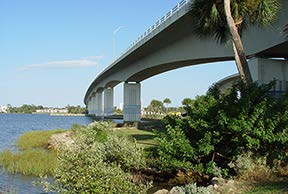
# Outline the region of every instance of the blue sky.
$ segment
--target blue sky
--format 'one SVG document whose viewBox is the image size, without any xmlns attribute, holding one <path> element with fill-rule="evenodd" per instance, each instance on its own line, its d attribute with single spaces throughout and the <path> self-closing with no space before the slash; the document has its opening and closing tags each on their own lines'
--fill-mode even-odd
<svg viewBox="0 0 288 194">
<path fill-rule="evenodd" d="M 84 106 L 83 98 L 89 85 L 100 71 L 110 64 L 112 60 L 112 48 L 113 32 L 120 26 L 125 26 L 116 33 L 115 54 L 118 55 L 124 50 L 147 29 L 173 7 L 177 4 L 179 0 L 148 0 L 144 1 L 118 0 L 103 1 L 95 0 L 0 0 L 0 105 L 11 104 L 16 107 L 25 104 L 31 104 L 58 107 L 63 107 L 68 104 Z M 183 98 L 189 97 L 193 98 L 197 95 L 204 94 L 212 83 L 224 77 L 237 72 L 235 64 L 231 62 L 224 62 L 183 68 L 155 76 L 142 82 L 142 102 L 146 107 L 152 99 L 162 100 L 167 97 L 171 99 L 173 106 L 180 106 Z M 123 98 L 123 85 L 119 84 L 115 89 L 115 105 L 118 107 Z"/>
</svg>

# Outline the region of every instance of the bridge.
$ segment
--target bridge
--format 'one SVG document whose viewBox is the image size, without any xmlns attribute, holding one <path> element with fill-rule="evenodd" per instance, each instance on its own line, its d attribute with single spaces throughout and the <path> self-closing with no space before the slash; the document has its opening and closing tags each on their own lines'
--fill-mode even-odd
<svg viewBox="0 0 288 194">
<path fill-rule="evenodd" d="M 124 81 L 124 115 L 124 121 L 139 121 L 141 114 L 141 81 L 164 72 L 183 67 L 207 63 L 213 64 L 213 62 L 233 60 L 234 56 L 232 47 L 232 43 L 223 45 L 217 43 L 212 39 L 201 39 L 193 33 L 193 23 L 188 10 L 192 0 L 183 0 L 153 25 L 128 47 L 126 51 L 124 52 L 96 77 L 87 90 L 84 101 L 88 109 L 89 114 L 99 116 L 107 116 L 113 114 L 114 102 L 113 88 L 120 83 Z M 251 65 L 254 72 L 252 76 L 254 81 L 258 81 L 262 77 L 257 74 L 263 68 L 261 63 L 268 63 L 271 58 L 284 58 L 288 59 L 288 39 L 283 32 L 283 28 L 288 21 L 288 1 L 282 0 L 281 10 L 276 21 L 268 28 L 260 28 L 256 26 L 251 27 L 245 31 L 242 38 L 244 46 L 248 59 L 253 59 Z M 269 60 L 257 60 L 260 58 L 270 58 Z M 286 84 L 286 75 L 284 81 Z"/>
</svg>

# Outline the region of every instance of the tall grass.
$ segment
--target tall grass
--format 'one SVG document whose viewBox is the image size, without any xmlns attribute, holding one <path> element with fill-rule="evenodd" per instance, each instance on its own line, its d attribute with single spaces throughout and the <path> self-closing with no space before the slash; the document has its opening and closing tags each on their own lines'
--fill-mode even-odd
<svg viewBox="0 0 288 194">
<path fill-rule="evenodd" d="M 51 151 L 47 149 L 48 141 L 51 135 L 63 132 L 63 130 L 34 131 L 28 132 L 20 136 L 16 144 L 20 151 L 18 151 L 15 153 L 9 150 L 6 150 L 0 153 L 0 165 L 8 172 L 12 174 L 16 173 L 20 173 L 29 176 L 53 175 L 55 169 L 57 165 L 57 155 L 56 151 Z"/>
<path fill-rule="evenodd" d="M 24 133 L 23 135 L 19 137 L 16 143 L 18 148 L 21 150 L 29 150 L 39 148 L 43 148 L 47 149 L 48 144 L 47 142 L 51 135 L 64 132 L 64 130 L 60 129 L 56 129 L 58 130 L 44 130 L 46 131 L 40 130 L 32 131 Z"/>
<path fill-rule="evenodd" d="M 55 169 L 57 165 L 57 154 L 55 151 L 37 150 L 26 150 L 28 151 L 14 153 L 9 150 L 6 150 L 0 154 L 0 163 L 4 169 L 11 174 L 20 173 L 27 176 L 35 175 L 33 176 L 49 175 L 53 175 Z"/>
<path fill-rule="evenodd" d="M 16 190 L 11 186 L 4 185 L 0 185 L 0 194 L 18 194 L 17 190 Z"/>
</svg>

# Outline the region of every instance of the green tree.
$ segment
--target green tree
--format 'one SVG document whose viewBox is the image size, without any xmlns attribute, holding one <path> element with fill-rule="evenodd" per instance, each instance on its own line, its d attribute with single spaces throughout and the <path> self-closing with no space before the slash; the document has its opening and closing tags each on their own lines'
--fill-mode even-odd
<svg viewBox="0 0 288 194">
<path fill-rule="evenodd" d="M 184 98 L 182 101 L 182 105 L 185 106 L 189 106 L 187 105 L 192 104 L 193 100 L 189 98 Z"/>
<path fill-rule="evenodd" d="M 249 69 L 241 37 L 242 32 L 247 28 L 249 24 L 257 24 L 261 26 L 269 25 L 274 19 L 277 14 L 279 7 L 279 0 L 195 0 L 191 6 L 191 15 L 193 19 L 193 26 L 196 33 L 204 38 L 211 37 L 215 38 L 218 42 L 223 43 L 230 39 L 232 39 L 235 60 L 237 67 L 242 79 L 248 87 L 253 81 Z"/>
<path fill-rule="evenodd" d="M 82 107 L 78 105 L 79 106 L 73 106 L 67 105 L 66 108 L 68 109 L 68 113 L 73 114 L 85 114 L 87 112 L 86 107 Z"/>
<path fill-rule="evenodd" d="M 149 103 L 151 104 L 147 107 L 148 111 L 152 112 L 154 114 L 160 114 L 164 112 L 162 111 L 166 109 L 165 108 L 162 102 L 158 100 L 153 100 Z"/>
<path fill-rule="evenodd" d="M 40 108 L 38 107 L 42 107 L 44 106 L 29 105 L 25 104 L 20 107 L 12 107 L 10 104 L 8 107 L 8 112 L 11 113 L 17 113 L 26 114 L 30 114 L 34 112 L 38 109 Z"/>
<path fill-rule="evenodd" d="M 164 103 L 166 104 L 166 112 L 168 112 L 169 107 L 168 107 L 170 103 L 171 105 L 171 100 L 169 98 L 165 98 L 163 102 Z"/>
<path fill-rule="evenodd" d="M 158 155 L 164 168 L 191 168 L 203 165 L 204 169 L 208 169 L 206 165 L 216 163 L 218 167 L 224 168 L 228 168 L 228 164 L 234 159 L 243 154 L 251 152 L 254 157 L 258 157 L 267 156 L 267 163 L 273 164 L 274 159 L 287 160 L 288 138 L 288 95 L 277 98 L 269 95 L 269 91 L 272 87 L 273 83 L 266 85 L 258 86 L 254 82 L 248 89 L 244 83 L 239 83 L 224 93 L 214 92 L 214 89 L 210 89 L 207 94 L 196 98 L 191 105 L 185 107 L 187 113 L 187 117 L 167 116 L 165 120 L 167 126 L 167 131 L 164 135 L 160 136 L 161 140 L 158 147 Z M 182 145 L 176 144 L 177 140 L 181 139 Z M 187 144 L 187 139 L 190 145 Z"/>
</svg>

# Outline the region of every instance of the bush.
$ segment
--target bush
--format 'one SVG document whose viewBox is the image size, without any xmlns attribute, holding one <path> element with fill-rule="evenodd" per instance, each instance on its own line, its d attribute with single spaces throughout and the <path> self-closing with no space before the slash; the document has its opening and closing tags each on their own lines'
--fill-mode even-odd
<svg viewBox="0 0 288 194">
<path fill-rule="evenodd" d="M 104 153 L 105 162 L 113 163 L 115 162 L 119 165 L 120 165 L 123 170 L 127 172 L 128 171 L 135 169 L 139 169 L 145 167 L 145 159 L 143 153 L 143 148 L 135 142 L 137 141 L 135 140 L 130 140 L 126 137 L 122 136 L 123 137 L 119 137 L 115 135 L 109 135 L 107 140 L 108 141 L 104 143 Z"/>
<path fill-rule="evenodd" d="M 203 187 L 197 187 L 196 183 L 194 183 L 192 184 L 187 185 L 180 187 L 175 187 L 174 189 L 178 191 L 177 193 L 182 194 L 192 193 L 195 194 L 212 194 L 217 193 L 213 190 L 213 186 Z"/>
<path fill-rule="evenodd" d="M 269 95 L 269 91 L 272 87 L 273 83 L 267 85 L 259 86 L 255 84 L 248 88 L 242 83 L 235 85 L 225 93 L 221 94 L 216 86 L 211 88 L 206 95 L 200 96 L 185 107 L 187 113 L 187 117 L 172 116 L 168 116 L 164 119 L 167 125 L 167 132 L 159 137 L 162 141 L 163 146 L 158 146 L 158 156 L 161 162 L 165 163 L 164 167 L 176 168 L 175 165 L 170 165 L 171 161 L 176 161 L 180 168 L 184 167 L 181 163 L 191 163 L 195 165 L 201 166 L 205 169 L 210 165 L 214 162 L 214 166 L 223 170 L 228 167 L 228 163 L 234 158 L 244 153 L 251 152 L 256 157 L 267 156 L 268 163 L 272 164 L 274 159 L 283 159 L 287 158 L 288 143 L 288 96 L 284 96 L 280 98 L 275 98 Z M 183 141 L 183 146 L 178 144 Z"/>
<path fill-rule="evenodd" d="M 271 168 L 267 166 L 267 161 L 266 157 L 253 158 L 252 154 L 251 152 L 241 155 L 237 156 L 237 158 L 229 163 L 229 166 L 234 169 L 237 173 L 238 177 L 243 179 L 255 181 L 254 180 L 260 181 L 258 180 L 265 180 L 269 179 L 272 174 L 272 170 Z"/>
<path fill-rule="evenodd" d="M 130 170 L 139 168 L 145 165 L 145 161 L 142 155 L 143 150 L 134 142 L 132 142 L 123 137 L 118 137 L 111 134 L 107 130 L 108 125 L 104 123 L 100 123 L 85 127 L 74 127 L 76 134 L 75 146 L 71 148 L 62 147 L 58 154 L 59 165 L 56 170 L 55 183 L 52 185 L 44 181 L 42 183 L 46 190 L 63 193 L 145 193 L 148 188 L 147 184 L 137 183 L 133 182 Z M 95 141 L 99 138 L 95 137 L 99 133 L 107 134 L 107 139 L 105 142 Z"/>
<path fill-rule="evenodd" d="M 94 122 L 87 126 L 76 125 L 76 124 L 72 126 L 72 130 L 75 132 L 76 140 L 76 144 L 81 145 L 79 144 L 91 145 L 96 142 L 102 142 L 102 143 L 106 141 L 109 130 L 111 127 L 111 123 L 105 122 Z"/>
<path fill-rule="evenodd" d="M 193 147 L 191 146 L 189 141 L 186 137 L 182 130 L 178 127 L 175 127 L 175 129 L 168 125 L 167 128 L 167 133 L 158 133 L 159 137 L 155 139 L 158 141 L 157 152 L 158 155 L 160 159 L 161 163 L 158 163 L 160 164 L 162 169 L 188 169 L 192 166 L 191 162 L 195 160 L 194 156 L 195 156 Z"/>
</svg>

